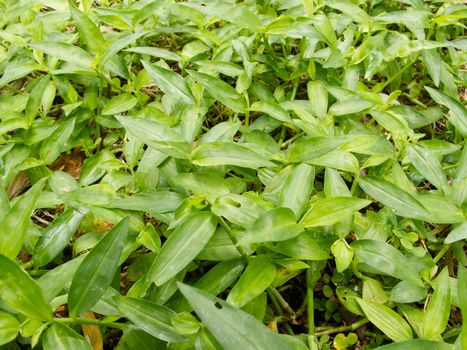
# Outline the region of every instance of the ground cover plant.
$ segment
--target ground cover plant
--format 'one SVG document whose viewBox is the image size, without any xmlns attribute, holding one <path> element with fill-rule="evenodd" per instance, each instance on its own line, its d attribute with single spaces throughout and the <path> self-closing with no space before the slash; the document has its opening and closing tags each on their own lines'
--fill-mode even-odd
<svg viewBox="0 0 467 350">
<path fill-rule="evenodd" d="M 467 349 L 467 279 L 465 250 L 467 195 L 467 114 L 465 109 L 466 27 L 467 8 L 462 1 L 262 0 L 229 1 L 111 0 L 69 2 L 64 0 L 0 0 L 0 350 L 9 349 L 228 349 L 329 349 L 444 350 Z"/>
</svg>

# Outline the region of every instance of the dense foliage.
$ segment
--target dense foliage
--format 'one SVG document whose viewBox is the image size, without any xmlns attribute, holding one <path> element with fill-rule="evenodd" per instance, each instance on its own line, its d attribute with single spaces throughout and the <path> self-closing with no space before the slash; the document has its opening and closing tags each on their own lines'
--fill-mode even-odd
<svg viewBox="0 0 467 350">
<path fill-rule="evenodd" d="M 64 0 L 0 0 L 0 349 L 162 349 L 231 350 L 346 349 L 467 349 L 467 284 L 465 241 L 467 234 L 467 117 L 465 99 L 467 7 L 460 1 L 387 0 L 254 0 L 237 1 L 107 0 L 71 2 Z"/>
</svg>

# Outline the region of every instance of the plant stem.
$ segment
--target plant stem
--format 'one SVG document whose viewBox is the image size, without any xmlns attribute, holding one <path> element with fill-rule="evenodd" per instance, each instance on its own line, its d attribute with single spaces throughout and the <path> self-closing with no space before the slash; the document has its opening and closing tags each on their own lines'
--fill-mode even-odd
<svg viewBox="0 0 467 350">
<path fill-rule="evenodd" d="M 281 317 L 284 317 L 284 313 L 274 293 L 272 293 L 271 288 L 268 288 L 267 293 L 274 307 L 278 313 Z M 287 330 L 290 335 L 294 335 L 294 333 L 289 323 L 287 322 L 284 323 Z"/>
<path fill-rule="evenodd" d="M 295 312 L 290 306 L 287 302 L 282 296 L 276 288 L 269 288 L 269 291 L 275 296 L 281 307 L 284 311 L 293 317 L 295 316 Z"/>
<path fill-rule="evenodd" d="M 444 255 L 450 248 L 450 244 L 446 244 L 448 245 L 444 245 L 443 247 L 438 253 L 433 260 L 434 263 L 436 264 Z"/>
<path fill-rule="evenodd" d="M 128 325 L 116 322 L 110 322 L 95 319 L 73 318 L 55 318 L 54 321 L 57 322 L 67 324 L 75 324 L 94 325 L 113 328 L 120 329 L 125 329 L 129 326 Z"/>
<path fill-rule="evenodd" d="M 370 321 L 366 318 L 362 318 L 362 319 L 351 324 L 352 325 L 338 327 L 321 331 L 316 333 L 317 336 L 333 334 L 343 332 L 355 330 L 359 328 Z"/>
<path fill-rule="evenodd" d="M 220 224 L 224 229 L 237 250 L 240 254 L 245 262 L 248 262 L 248 255 L 241 245 L 240 247 L 236 238 L 231 229 L 225 221 L 220 215 L 218 218 Z"/>
</svg>

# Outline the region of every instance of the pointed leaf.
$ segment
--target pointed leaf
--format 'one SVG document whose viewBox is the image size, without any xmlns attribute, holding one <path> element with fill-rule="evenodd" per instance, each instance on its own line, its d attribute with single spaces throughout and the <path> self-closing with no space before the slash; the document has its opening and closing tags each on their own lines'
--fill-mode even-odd
<svg viewBox="0 0 467 350">
<path fill-rule="evenodd" d="M 303 232 L 303 228 L 297 224 L 294 213 L 288 208 L 276 208 L 271 210 L 256 220 L 251 227 L 247 229 L 246 233 L 241 236 L 240 241 L 241 244 L 248 243 L 252 243 L 276 241 L 283 241 L 295 237 Z"/>
<path fill-rule="evenodd" d="M 225 350 L 235 350 L 242 349 L 261 350 L 265 349 L 272 350 L 294 350 L 291 346 L 278 335 L 273 332 L 252 316 L 242 311 L 235 308 L 226 302 L 216 298 L 206 292 L 197 289 L 178 282 L 179 289 L 192 306 L 205 325 Z"/>
<path fill-rule="evenodd" d="M 303 227 L 315 227 L 331 225 L 350 217 L 359 210 L 369 205 L 371 201 L 353 197 L 331 197 L 317 200 L 306 214 L 305 213 L 300 223 Z"/>
<path fill-rule="evenodd" d="M 186 158 L 191 150 L 190 144 L 188 144 L 180 133 L 174 129 L 166 125 L 149 119 L 137 117 L 125 116 L 118 115 L 116 117 L 125 129 L 137 138 L 151 147 L 165 154 L 179 158 Z"/>
<path fill-rule="evenodd" d="M 192 94 L 185 79 L 176 73 L 170 70 L 154 65 L 150 64 L 148 61 L 142 60 L 143 65 L 146 70 L 158 86 L 164 93 L 172 98 L 177 98 L 181 100 L 187 104 L 194 104 L 194 99 Z"/>
<path fill-rule="evenodd" d="M 48 55 L 84 68 L 91 69 L 94 59 L 92 55 L 77 46 L 72 45 L 60 42 L 44 41 L 46 42 L 42 42 L 30 43 L 29 46 L 37 49 L 47 54 Z"/>
<path fill-rule="evenodd" d="M 231 142 L 209 142 L 211 143 L 206 143 L 199 146 L 192 152 L 191 159 L 195 165 L 204 166 L 232 165 L 236 166 L 256 169 L 262 167 L 269 167 L 274 166 L 274 164 L 259 154 L 248 148 L 240 144 Z"/>
<path fill-rule="evenodd" d="M 63 324 L 58 323 L 54 323 L 44 332 L 42 340 L 42 345 L 44 350 L 57 350 L 61 349 L 86 350 L 91 350 L 92 348 L 91 344 L 87 342 L 85 338 L 77 333 L 71 328 Z"/>
<path fill-rule="evenodd" d="M 68 209 L 56 219 L 42 232 L 42 236 L 36 244 L 34 249 L 33 260 L 36 267 L 44 266 L 57 256 L 66 246 L 77 229 L 87 211 L 84 208 L 79 211 L 72 209 Z"/>
<path fill-rule="evenodd" d="M 260 255 L 250 259 L 249 263 L 242 275 L 230 292 L 227 301 L 235 307 L 240 308 L 258 296 L 272 284 L 276 276 L 276 270 L 275 266 L 271 261 L 269 257 L 265 255 Z"/>
<path fill-rule="evenodd" d="M 434 101 L 447 107 L 451 112 L 450 116 L 450 120 L 463 136 L 467 135 L 467 112 L 464 106 L 460 102 L 456 100 L 452 97 L 440 91 L 433 89 L 429 87 L 425 87 L 425 88 L 433 99 Z"/>
<path fill-rule="evenodd" d="M 425 207 L 410 194 L 397 186 L 383 179 L 373 176 L 365 176 L 359 180 L 360 187 L 370 196 L 379 201 L 393 210 L 395 214 L 406 217 L 422 220 L 426 220 L 430 217 L 429 213 Z"/>
<path fill-rule="evenodd" d="M 436 187 L 439 189 L 443 189 L 447 184 L 446 174 L 443 169 L 441 164 L 434 154 L 424 147 L 418 145 L 410 144 L 407 147 L 408 158 L 415 168 L 429 181 Z"/>
<path fill-rule="evenodd" d="M 127 297 L 117 296 L 113 298 L 115 304 L 125 317 L 126 317 L 136 325 L 136 327 L 146 332 L 159 339 L 173 343 L 186 342 L 188 339 L 184 336 L 176 332 L 171 323 L 171 318 L 177 314 L 168 308 L 149 301 Z"/>
<path fill-rule="evenodd" d="M 313 138 L 303 138 L 293 144 L 290 149 L 288 153 L 288 158 L 290 162 L 305 162 L 322 156 L 336 149 L 348 141 L 344 138 L 334 137 L 315 137 Z"/>
<path fill-rule="evenodd" d="M 31 277 L 14 262 L 5 256 L 0 254 L 0 296 L 5 303 L 13 309 L 31 318 L 49 322 L 52 318 L 52 311 L 50 306 L 47 301 L 41 288 Z"/>
<path fill-rule="evenodd" d="M 352 243 L 351 246 L 354 250 L 361 263 L 368 267 L 381 273 L 389 275 L 400 279 L 405 280 L 422 287 L 424 286 L 417 272 L 407 258 L 396 248 L 391 245 L 380 241 L 365 239 L 360 239 Z"/>
<path fill-rule="evenodd" d="M 159 286 L 163 284 L 172 278 L 189 264 L 201 251 L 213 235 L 217 225 L 215 217 L 210 212 L 200 212 L 193 215 L 189 218 L 172 233 L 162 247 L 160 252 L 154 261 L 146 277 L 146 281 L 150 283 L 153 282 Z"/>
<path fill-rule="evenodd" d="M 133 108 L 138 102 L 137 98 L 128 93 L 123 93 L 114 97 L 106 104 L 102 110 L 102 115 L 113 115 L 121 113 L 129 110 Z"/>
<path fill-rule="evenodd" d="M 412 330 L 405 320 L 397 313 L 391 309 L 383 305 L 362 299 L 358 298 L 356 300 L 369 320 L 385 334 L 390 338 L 396 342 L 399 342 L 412 339 L 413 337 Z"/>
<path fill-rule="evenodd" d="M 71 315 L 76 316 L 89 309 L 97 303 L 111 283 L 119 263 L 128 232 L 128 226 L 129 218 L 125 218 L 104 236 L 85 258 L 74 275 L 68 297 L 68 302 Z"/>
<path fill-rule="evenodd" d="M 72 5 L 69 6 L 72 17 L 77 26 L 80 36 L 80 40 L 84 42 L 91 51 L 95 53 L 101 53 L 105 48 L 105 43 L 104 38 L 100 30 L 88 16 Z"/>
<path fill-rule="evenodd" d="M 310 195 L 313 190 L 314 185 L 315 171 L 313 166 L 303 163 L 298 165 L 298 166 L 287 175 L 279 195 L 279 207 L 286 207 L 292 209 L 297 219 L 302 215 L 308 203 Z"/>
<path fill-rule="evenodd" d="M 234 88 L 219 78 L 204 73 L 193 71 L 189 71 L 189 74 L 206 89 L 209 94 L 236 113 L 244 113 L 246 109 L 246 104 L 243 96 L 238 93 Z"/>
<path fill-rule="evenodd" d="M 32 213 L 36 202 L 40 195 L 44 185 L 45 179 L 39 181 L 17 200 L 6 215 L 2 219 L 0 223 L 0 253 L 12 259 L 16 257 L 20 251 L 25 239 Z"/>
<path fill-rule="evenodd" d="M 16 318 L 6 312 L 0 311 L 0 346 L 8 343 L 15 339 L 20 329 L 20 324 Z"/>
<path fill-rule="evenodd" d="M 433 293 L 427 306 L 424 314 L 423 327 L 423 332 L 424 338 L 429 339 L 435 338 L 443 333 L 447 325 L 450 316 L 451 298 L 449 278 L 449 274 L 446 266 L 440 273 L 436 279 Z"/>
</svg>

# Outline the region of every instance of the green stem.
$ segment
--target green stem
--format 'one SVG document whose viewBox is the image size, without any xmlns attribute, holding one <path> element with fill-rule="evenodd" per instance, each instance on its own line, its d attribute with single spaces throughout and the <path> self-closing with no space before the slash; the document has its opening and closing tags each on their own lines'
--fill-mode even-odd
<svg viewBox="0 0 467 350">
<path fill-rule="evenodd" d="M 241 245 L 240 247 L 236 238 L 231 229 L 222 217 L 218 216 L 218 220 L 220 224 L 224 229 L 228 235 L 230 239 L 242 257 L 245 262 L 248 262 L 248 255 Z"/>
<path fill-rule="evenodd" d="M 267 293 L 278 314 L 282 317 L 284 317 L 284 313 L 279 302 L 274 294 L 273 292 L 272 294 L 271 288 L 268 288 Z M 287 322 L 284 323 L 284 324 L 287 330 L 290 335 L 294 335 L 294 333 L 289 323 Z"/>
<path fill-rule="evenodd" d="M 448 245 L 444 245 L 443 247 L 438 253 L 433 260 L 434 264 L 436 264 L 444 255 L 450 248 L 450 244 L 446 244 Z"/>
<path fill-rule="evenodd" d="M 351 324 L 352 325 L 338 327 L 321 331 L 316 333 L 317 336 L 333 334 L 338 333 L 355 330 L 359 328 L 370 321 L 366 318 L 364 318 L 362 319 Z"/>
<path fill-rule="evenodd" d="M 308 334 L 311 335 L 315 335 L 315 331 L 314 312 L 314 296 L 313 287 L 308 287 L 307 290 L 307 297 L 306 295 L 307 301 L 307 308 L 308 328 Z"/>
<path fill-rule="evenodd" d="M 124 329 L 128 328 L 128 325 L 116 322 L 109 322 L 95 319 L 73 318 L 55 318 L 54 321 L 59 323 L 70 324 L 75 324 L 94 325 L 112 328 L 120 329 Z"/>
<path fill-rule="evenodd" d="M 375 85 L 375 87 L 379 87 L 377 89 L 373 89 L 373 91 L 371 91 L 376 93 L 381 91 L 395 80 L 399 78 L 404 72 L 416 62 L 417 57 L 414 58 L 416 59 L 411 60 L 405 65 L 396 73 L 387 80 L 384 84 L 380 85 Z"/>
<path fill-rule="evenodd" d="M 281 307 L 284 311 L 293 317 L 295 316 L 295 312 L 290 306 L 287 302 L 282 296 L 276 288 L 269 288 L 269 291 L 275 296 Z"/>
</svg>

